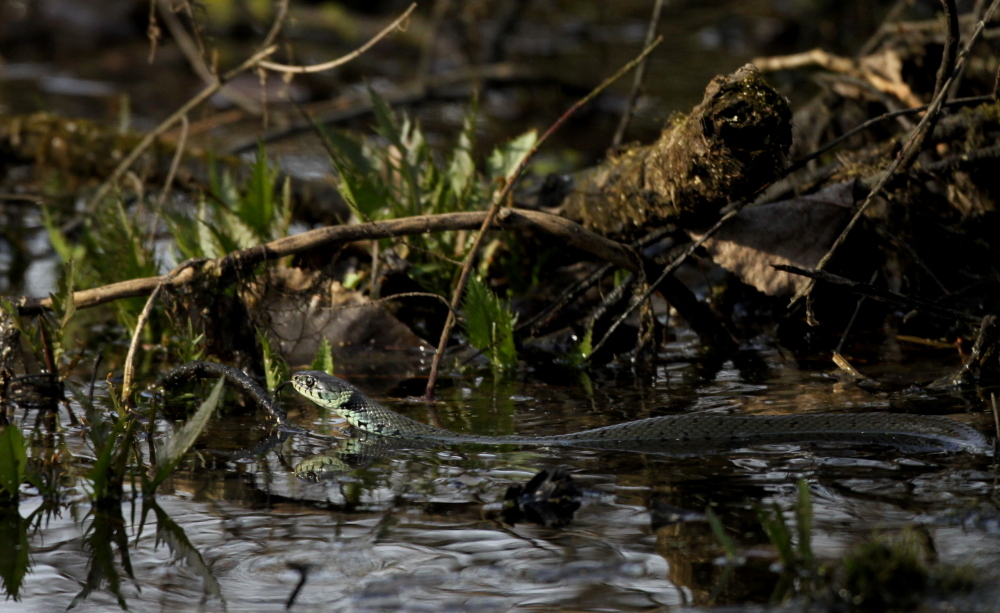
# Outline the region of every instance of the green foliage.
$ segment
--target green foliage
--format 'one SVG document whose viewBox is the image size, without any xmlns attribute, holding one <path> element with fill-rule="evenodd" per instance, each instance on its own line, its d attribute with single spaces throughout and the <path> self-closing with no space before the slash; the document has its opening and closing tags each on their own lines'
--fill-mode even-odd
<svg viewBox="0 0 1000 613">
<path fill-rule="evenodd" d="M 740 559 L 736 545 L 730 536 L 726 533 L 725 529 L 717 515 L 711 508 L 706 508 L 706 517 L 713 533 L 724 549 L 727 561 L 731 564 L 737 564 Z"/>
<path fill-rule="evenodd" d="M 151 245 L 137 228 L 137 222 L 127 214 L 120 200 L 106 200 L 85 223 L 79 241 L 72 244 L 46 212 L 46 223 L 51 243 L 64 263 L 75 262 L 73 270 L 73 283 L 80 287 L 95 287 L 131 279 L 154 276 L 159 273 L 159 265 L 153 253 Z M 141 297 L 117 300 L 113 303 L 121 323 L 131 330 L 146 301 Z"/>
<path fill-rule="evenodd" d="M 103 421 L 98 428 L 97 423 L 91 427 L 91 438 L 95 445 L 96 460 L 87 475 L 92 484 L 92 498 L 97 501 L 121 501 L 123 481 L 134 437 L 137 421 L 133 419 L 117 419 L 112 422 Z"/>
<path fill-rule="evenodd" d="M 485 170 L 485 179 L 477 168 L 474 155 L 475 116 L 468 115 L 454 147 L 444 156 L 436 155 L 428 143 L 419 125 L 405 116 L 399 117 L 376 92 L 371 91 L 379 139 L 360 140 L 343 133 L 329 131 L 319 124 L 315 127 L 324 136 L 338 180 L 338 191 L 362 220 L 375 220 L 427 214 L 436 214 L 484 208 L 490 201 L 495 179 L 508 178 L 538 140 L 535 133 L 529 132 L 498 148 L 490 155 Z M 456 268 L 444 258 L 462 258 L 473 242 L 468 232 L 445 232 L 411 237 L 396 247 L 397 254 L 411 263 L 407 273 L 427 290 L 443 294 L 448 294 Z"/>
<path fill-rule="evenodd" d="M 157 451 L 157 464 L 154 476 L 143 484 L 143 490 L 146 495 L 152 495 L 156 489 L 173 471 L 184 455 L 204 429 L 219 403 L 224 386 L 225 379 L 221 377 L 208 397 L 182 427 L 178 429 L 166 444 Z"/>
<path fill-rule="evenodd" d="M 186 325 L 186 329 L 178 340 L 177 344 L 179 356 L 179 363 L 188 363 L 194 361 L 199 361 L 203 359 L 205 355 L 205 336 L 204 332 L 196 334 L 192 321 L 188 319 Z"/>
<path fill-rule="evenodd" d="M 216 163 L 210 160 L 210 193 L 201 195 L 193 218 L 179 213 L 165 216 L 182 258 L 218 258 L 234 251 L 286 236 L 291 222 L 290 183 L 286 178 L 278 194 L 278 170 L 269 163 L 266 150 L 261 143 L 249 177 L 240 186 L 229 172 L 219 173 Z"/>
<path fill-rule="evenodd" d="M 269 392 L 274 392 L 280 384 L 288 379 L 289 375 L 289 369 L 287 364 L 281 354 L 276 349 L 272 347 L 270 340 L 265 332 L 259 329 L 257 331 L 257 339 L 261 349 L 261 356 L 264 368 L 267 387 Z"/>
<path fill-rule="evenodd" d="M 469 343 L 488 356 L 495 371 L 511 370 L 518 364 L 513 332 L 515 317 L 506 302 L 501 300 L 479 279 L 471 277 L 463 303 L 464 317 L 464 334 Z"/>
<path fill-rule="evenodd" d="M 504 145 L 497 148 L 492 152 L 488 159 L 486 168 L 489 179 L 492 183 L 501 178 L 507 181 L 511 180 L 519 165 L 525 160 L 537 143 L 538 139 L 536 130 L 530 130 Z"/>
<path fill-rule="evenodd" d="M 931 583 L 930 570 L 928 565 L 926 545 L 914 530 L 906 530 L 892 537 L 876 536 L 854 547 L 843 561 L 843 590 L 853 609 L 860 611 L 910 610 L 916 607 L 924 596 Z"/>
<path fill-rule="evenodd" d="M 29 553 L 30 549 L 27 534 L 29 521 L 21 517 L 17 507 L 13 505 L 0 506 L 0 543 L 3 543 L 4 553 L 0 558 L 0 576 L 5 594 L 16 601 L 19 599 L 19 590 L 28 571 L 30 564 Z"/>
<path fill-rule="evenodd" d="M 332 354 L 332 348 L 327 337 L 323 337 L 312 361 L 310 369 L 323 371 L 330 375 L 334 375 L 334 362 Z"/>
<path fill-rule="evenodd" d="M 584 365 L 592 353 L 593 349 L 593 321 L 589 326 L 577 344 L 568 354 L 566 358 L 567 362 L 573 366 L 580 367 Z"/>
<path fill-rule="evenodd" d="M 11 422 L 0 433 L 0 502 L 17 500 L 20 486 L 25 480 L 27 468 L 27 444 L 17 425 Z"/>
</svg>

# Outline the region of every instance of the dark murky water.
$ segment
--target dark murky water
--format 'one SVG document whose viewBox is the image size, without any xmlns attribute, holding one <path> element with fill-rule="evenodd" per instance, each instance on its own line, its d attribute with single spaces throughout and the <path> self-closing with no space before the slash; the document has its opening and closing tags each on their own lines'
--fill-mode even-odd
<svg viewBox="0 0 1000 613">
<path fill-rule="evenodd" d="M 776 558 L 760 528 L 753 505 L 775 502 L 787 511 L 795 502 L 797 479 L 807 480 L 815 512 L 812 546 L 821 559 L 834 559 L 872 532 L 921 525 L 943 563 L 973 566 L 986 581 L 956 610 L 999 610 L 995 582 L 1000 556 L 1000 523 L 995 504 L 995 473 L 988 458 L 962 454 L 905 453 L 895 449 L 840 446 L 770 446 L 695 457 L 567 449 L 451 446 L 396 451 L 315 482 L 294 476 L 293 467 L 316 454 L 333 454 L 327 440 L 295 435 L 256 455 L 243 454 L 266 436 L 257 416 L 218 418 L 157 496 L 163 510 L 179 525 L 210 568 L 225 601 L 204 595 L 204 582 L 190 564 L 176 562 L 149 522 L 138 541 L 130 504 L 123 507 L 136 583 L 123 580 L 123 592 L 132 610 L 280 611 L 305 574 L 293 611 L 500 611 L 513 610 L 632 611 L 708 604 L 766 603 L 778 576 L 767 568 Z M 433 408 L 438 423 L 453 430 L 541 435 L 678 412 L 781 413 L 802 411 L 901 410 L 947 414 L 968 409 L 963 399 L 914 391 L 871 393 L 843 383 L 823 372 L 800 370 L 777 351 L 763 350 L 768 369 L 749 380 L 728 362 L 713 378 L 703 379 L 683 356 L 692 348 L 678 342 L 669 365 L 661 366 L 652 382 L 627 376 L 568 387 L 468 378 L 441 392 L 448 401 Z M 30 538 L 32 567 L 19 603 L 5 602 L 4 611 L 62 610 L 70 603 L 86 576 L 89 552 L 83 541 L 88 503 L 52 519 Z M 565 466 L 582 492 L 581 506 L 565 529 L 547 528 L 532 524 L 504 525 L 488 518 L 510 485 L 526 483 L 538 470 Z M 712 506 L 750 563 L 722 584 L 721 548 L 701 514 Z M 334 423 L 297 398 L 286 401 L 300 424 L 331 433 Z M 426 420 L 427 407 L 378 394 L 391 381 L 355 380 L 399 411 Z M 76 610 L 100 612 L 116 605 L 109 593 L 97 591 Z M 982 415 L 958 414 L 954 417 L 985 430 L 990 423 Z M 934 353 L 924 350 L 902 356 L 935 364 Z M 22 516 L 32 512 L 39 502 L 29 497 L 21 506 Z M 67 442 L 80 441 L 67 422 Z"/>
</svg>

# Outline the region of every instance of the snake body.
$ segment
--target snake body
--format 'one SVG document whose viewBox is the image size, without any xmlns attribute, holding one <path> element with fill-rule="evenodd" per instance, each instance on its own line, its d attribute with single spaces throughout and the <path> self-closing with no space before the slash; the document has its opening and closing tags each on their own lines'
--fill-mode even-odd
<svg viewBox="0 0 1000 613">
<path fill-rule="evenodd" d="M 343 417 L 352 427 L 367 434 L 426 443 L 453 443 L 542 445 L 647 450 L 671 453 L 697 452 L 710 449 L 793 442 L 843 442 L 882 444 L 923 449 L 939 449 L 984 453 L 989 448 L 985 437 L 972 427 L 944 417 L 886 413 L 818 413 L 791 415 L 764 415 L 752 416 L 697 414 L 655 417 L 567 434 L 531 437 L 519 436 L 486 436 L 457 433 L 425 424 L 396 413 L 379 404 L 345 381 L 320 371 L 303 371 L 292 375 L 292 386 L 303 396 Z"/>
</svg>

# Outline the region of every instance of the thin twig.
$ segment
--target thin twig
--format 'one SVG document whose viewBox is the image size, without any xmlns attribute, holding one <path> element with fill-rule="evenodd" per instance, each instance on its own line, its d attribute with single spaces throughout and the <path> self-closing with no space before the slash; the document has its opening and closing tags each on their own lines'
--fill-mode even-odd
<svg viewBox="0 0 1000 613">
<path fill-rule="evenodd" d="M 417 297 L 432 298 L 441 302 L 448 308 L 452 308 L 445 297 L 431 292 L 402 292 L 404 293 L 395 294 L 377 299 L 372 300 L 362 303 L 324 307 L 325 310 L 342 310 L 369 307 L 378 305 L 382 303 L 403 298 Z"/>
<path fill-rule="evenodd" d="M 817 269 L 808 270 L 788 265 L 772 264 L 773 269 L 847 287 L 851 291 L 880 301 L 895 305 L 904 309 L 920 311 L 928 315 L 950 320 L 955 320 L 971 324 L 977 324 L 981 323 L 981 317 L 971 315 L 945 307 L 935 303 L 920 299 L 914 298 L 861 282 L 855 281 Z"/>
<path fill-rule="evenodd" d="M 618 148 L 621 144 L 630 121 L 643 83 L 648 62 L 646 57 L 639 64 L 634 75 L 632 87 L 626 102 L 626 106 L 612 140 L 612 148 Z M 664 2 L 664 0 L 655 0 L 653 11 L 648 26 L 644 46 L 650 46 L 655 38 Z"/>
<path fill-rule="evenodd" d="M 927 140 L 939 120 L 942 109 L 941 105 L 949 93 L 952 83 L 957 80 L 963 69 L 955 64 L 960 37 L 957 8 L 954 0 L 942 0 L 946 27 L 946 39 L 940 65 L 937 73 L 932 105 L 924 119 L 912 133 L 904 147 L 899 165 L 898 172 L 905 172 L 913 163 L 922 151 Z"/>
<path fill-rule="evenodd" d="M 833 148 L 854 136 L 871 128 L 876 125 L 895 118 L 916 114 L 926 111 L 930 105 L 924 105 L 888 112 L 870 119 L 825 144 L 814 151 L 796 160 L 782 174 L 786 176 L 804 167 L 810 162 L 818 158 Z M 942 104 L 944 108 L 987 103 L 996 101 L 993 96 L 988 95 L 955 99 Z"/>
<path fill-rule="evenodd" d="M 418 4 L 414 3 L 398 18 L 363 45 L 352 52 L 335 60 L 319 64 L 307 66 L 297 65 L 289 65 L 266 61 L 259 62 L 259 66 L 268 70 L 289 74 L 305 74 L 322 72 L 338 67 L 351 61 L 363 54 L 404 22 L 416 8 Z"/>
<path fill-rule="evenodd" d="M 838 248 L 845 242 L 847 237 L 865 212 L 883 190 L 889 181 L 901 167 L 904 160 L 909 160 L 909 148 L 924 144 L 924 138 L 913 138 L 913 135 L 923 134 L 924 127 L 934 121 L 940 112 L 953 80 L 963 67 L 973 47 L 982 33 L 986 22 L 992 19 L 992 15 L 1000 4 L 1000 0 L 994 0 L 980 21 L 969 40 L 959 55 L 949 76 L 936 90 L 936 94 L 922 120 L 912 132 L 903 149 L 886 170 L 879 181 L 817 265 L 815 269 L 820 270 L 825 268 Z M 790 302 L 790 307 L 814 288 L 814 280 L 805 284 L 795 295 Z"/>
<path fill-rule="evenodd" d="M 168 196 L 186 147 L 186 141 L 188 137 L 189 121 L 186 115 L 181 117 L 181 131 L 176 146 L 175 153 L 162 189 L 155 203 L 155 211 L 159 213 Z M 154 222 L 159 216 L 158 214 L 154 216 Z M 156 234 L 151 231 L 150 234 L 152 236 Z"/>
<path fill-rule="evenodd" d="M 847 324 L 834 351 L 834 355 L 836 356 L 841 354 L 849 334 L 856 320 L 865 301 L 866 296 L 862 295 L 858 300 L 852 315 Z M 879 271 L 876 269 L 873 273 L 868 285 L 872 285 L 878 277 Z"/>
<path fill-rule="evenodd" d="M 131 395 L 135 369 L 134 362 L 136 351 L 145 325 L 152 310 L 153 305 L 165 284 L 160 283 L 153 291 L 148 298 L 137 320 L 136 326 L 125 361 L 121 397 L 121 401 L 124 407 L 131 407 Z"/>
<path fill-rule="evenodd" d="M 428 400 L 432 399 L 441 360 L 455 321 L 454 312 L 458 309 L 476 255 L 486 230 L 491 226 L 501 207 L 511 194 L 514 186 L 529 162 L 542 144 L 574 114 L 622 76 L 632 69 L 655 49 L 663 39 L 659 36 L 652 44 L 645 47 L 638 57 L 634 59 L 567 110 L 538 140 L 535 145 L 524 157 L 493 202 L 468 253 L 451 301 L 452 309 L 449 313 L 441 334 L 437 350 L 433 357 L 424 399 Z"/>
<path fill-rule="evenodd" d="M 744 203 L 725 214 L 701 236 L 690 244 L 671 264 L 667 266 L 656 280 L 646 289 L 641 296 L 634 300 L 625 311 L 617 318 L 597 344 L 593 346 L 590 355 L 584 357 L 587 359 L 596 354 L 606 343 L 610 338 L 612 334 L 627 318 L 640 305 L 647 300 L 657 289 L 660 284 L 670 275 L 708 239 L 721 229 L 730 219 L 736 216 L 746 203 Z"/>
<path fill-rule="evenodd" d="M 167 0 L 157 0 L 156 4 L 163 19 L 174 41 L 198 77 L 207 85 L 213 85 L 216 77 L 203 58 L 201 49 L 188 33 Z M 226 87 L 219 92 L 246 113 L 256 115 L 260 113 L 261 109 L 254 100 L 234 89 Z"/>
<path fill-rule="evenodd" d="M 198 106 L 213 95 L 229 80 L 235 76 L 253 67 L 263 58 L 268 56 L 277 50 L 277 46 L 270 46 L 259 50 L 244 62 L 211 85 L 205 88 L 144 136 L 142 140 L 129 152 L 116 167 L 112 173 L 101 185 L 88 202 L 87 210 L 92 211 L 108 194 L 113 186 L 121 179 L 131 166 L 154 141 L 159 136 Z"/>
</svg>

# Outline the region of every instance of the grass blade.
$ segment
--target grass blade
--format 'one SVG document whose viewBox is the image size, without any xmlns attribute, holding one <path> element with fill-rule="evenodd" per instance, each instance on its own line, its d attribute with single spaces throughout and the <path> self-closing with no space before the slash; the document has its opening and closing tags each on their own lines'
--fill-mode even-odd
<svg viewBox="0 0 1000 613">
<path fill-rule="evenodd" d="M 144 488 L 146 494 L 152 494 L 155 490 L 171 473 L 192 444 L 198 437 L 214 412 L 221 399 L 225 378 L 220 378 L 207 399 L 200 406 L 194 414 L 171 438 L 157 455 L 159 461 L 153 479 L 146 484 Z"/>
</svg>

